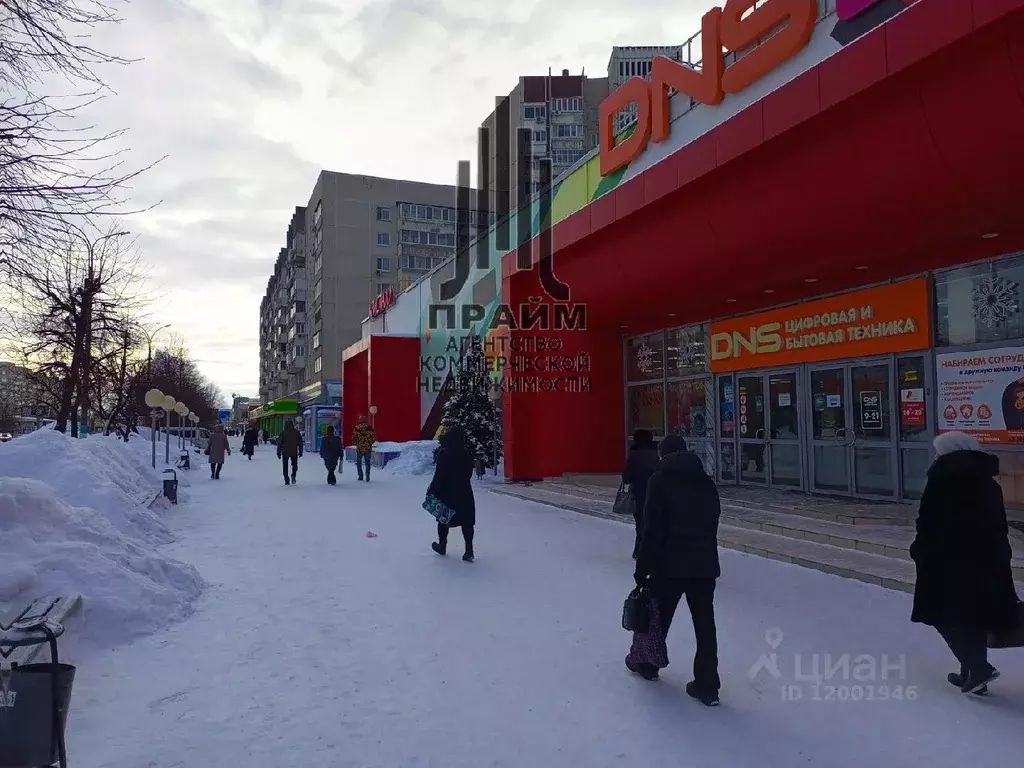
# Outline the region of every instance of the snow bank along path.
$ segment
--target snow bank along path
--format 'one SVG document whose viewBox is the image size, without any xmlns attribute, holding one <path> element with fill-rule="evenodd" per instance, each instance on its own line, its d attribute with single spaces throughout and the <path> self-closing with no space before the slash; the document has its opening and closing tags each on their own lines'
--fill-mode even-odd
<svg viewBox="0 0 1024 768">
<path fill-rule="evenodd" d="M 114 438 L 95 435 L 79 441 L 52 430 L 41 430 L 0 445 L 0 604 L 47 595 L 80 594 L 84 597 L 85 616 L 74 633 L 76 641 L 108 645 L 150 632 L 190 614 L 192 604 L 204 585 L 195 568 L 160 555 L 156 549 L 174 539 L 163 518 L 171 514 L 169 505 L 153 502 L 159 492 L 161 477 L 149 465 L 149 443 L 136 435 L 128 445 Z"/>
<path fill-rule="evenodd" d="M 910 596 L 725 550 L 717 600 L 724 706 L 710 711 L 687 697 L 681 688 L 690 677 L 693 633 L 684 607 L 669 641 L 670 665 L 657 685 L 633 678 L 622 666 L 630 638 L 620 627 L 622 601 L 632 582 L 630 527 L 479 491 L 476 564 L 461 562 L 461 537 L 454 531 L 448 559 L 429 551 L 435 527 L 420 506 L 427 479 L 375 472 L 371 483 L 359 484 L 348 470 L 334 489 L 326 486 L 322 462 L 310 452 L 300 461 L 299 485 L 285 488 L 272 447 L 259 446 L 253 462 L 232 455 L 218 483 L 195 477 L 191 505 L 177 510 L 170 525 L 181 537 L 162 551 L 194 564 L 213 585 L 199 598 L 195 615 L 165 630 L 81 662 L 69 724 L 71 755 L 80 768 L 244 765 L 250 768 L 315 765 L 336 768 L 537 768 L 646 766 L 791 768 L 802 764 L 846 768 L 1019 763 L 1024 699 L 1024 653 L 1009 651 L 992 654 L 1004 674 L 990 698 L 963 697 L 944 680 L 954 663 L 935 632 L 909 623 Z M 878 671 L 869 679 L 837 678 L 816 687 L 796 674 L 796 654 L 803 670 L 864 654 L 877 662 Z M 778 673 L 751 669 L 773 652 Z"/>
</svg>

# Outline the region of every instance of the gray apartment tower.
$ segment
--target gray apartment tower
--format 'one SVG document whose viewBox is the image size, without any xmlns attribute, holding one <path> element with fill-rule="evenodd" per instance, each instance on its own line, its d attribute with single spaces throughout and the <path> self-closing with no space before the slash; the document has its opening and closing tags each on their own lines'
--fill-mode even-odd
<svg viewBox="0 0 1024 768">
<path fill-rule="evenodd" d="M 260 397 L 263 403 L 282 398 L 297 399 L 303 405 L 330 402 L 329 386 L 340 380 L 341 352 L 360 338 L 362 320 L 366 318 L 370 301 L 390 288 L 400 292 L 456 252 L 456 187 L 333 172 L 321 171 L 306 207 L 296 207 L 260 309 Z M 494 222 L 493 213 L 470 211 L 471 236 Z"/>
<path fill-rule="evenodd" d="M 539 192 L 543 184 L 540 162 L 546 159 L 551 161 L 551 179 L 557 178 L 598 145 L 598 106 L 609 93 L 608 78 L 589 78 L 584 75 L 573 75 L 563 69 L 561 75 L 521 76 L 517 85 L 507 96 L 496 98 L 496 108 L 481 124 L 489 133 L 490 172 L 487 186 L 499 201 L 505 193 L 509 195 L 509 204 L 496 203 L 501 210 L 515 209 L 517 202 Z M 526 170 L 519 167 L 518 129 L 530 130 L 529 153 L 535 162 L 527 177 Z M 497 153 L 507 145 L 508 163 Z M 527 182 L 529 187 L 521 193 L 519 188 Z"/>
</svg>

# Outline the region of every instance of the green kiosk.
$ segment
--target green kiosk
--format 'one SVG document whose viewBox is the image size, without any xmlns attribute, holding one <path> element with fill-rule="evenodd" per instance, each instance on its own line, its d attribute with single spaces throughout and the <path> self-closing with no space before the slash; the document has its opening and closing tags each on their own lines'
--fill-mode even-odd
<svg viewBox="0 0 1024 768">
<path fill-rule="evenodd" d="M 257 428 L 261 433 L 265 430 L 269 437 L 278 437 L 282 431 L 286 420 L 296 420 L 301 414 L 297 400 L 289 399 L 279 399 L 265 404 L 249 413 L 250 421 L 257 421 Z M 297 422 L 295 426 L 300 426 Z"/>
</svg>

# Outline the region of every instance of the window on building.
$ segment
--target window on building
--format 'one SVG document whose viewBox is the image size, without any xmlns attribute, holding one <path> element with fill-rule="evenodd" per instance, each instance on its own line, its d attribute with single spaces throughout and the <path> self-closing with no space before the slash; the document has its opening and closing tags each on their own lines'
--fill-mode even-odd
<svg viewBox="0 0 1024 768">
<path fill-rule="evenodd" d="M 619 72 L 620 76 L 625 76 L 625 62 L 621 61 L 619 63 Z"/>
<path fill-rule="evenodd" d="M 378 285 L 378 289 L 377 294 L 379 295 L 387 291 L 392 290 L 393 284 L 389 282 L 383 282 Z"/>
<path fill-rule="evenodd" d="M 584 133 L 582 124 L 556 124 L 554 127 L 554 138 L 582 138 Z"/>
<path fill-rule="evenodd" d="M 313 215 L 313 225 L 315 229 L 321 227 L 322 217 L 322 201 L 318 201 L 315 207 Z"/>
<path fill-rule="evenodd" d="M 386 232 L 377 232 L 377 246 L 390 246 L 390 233 Z"/>
<path fill-rule="evenodd" d="M 376 206 L 376 217 L 378 221 L 383 221 L 385 222 L 390 221 L 390 208 L 382 206 Z"/>
<path fill-rule="evenodd" d="M 313 335 L 312 340 L 312 349 L 317 350 L 320 346 L 321 332 L 319 331 Z"/>
<path fill-rule="evenodd" d="M 313 369 L 315 373 L 320 373 L 322 370 L 322 357 L 318 357 L 315 359 Z"/>
<path fill-rule="evenodd" d="M 381 272 L 389 272 L 391 268 L 390 265 L 390 258 L 384 257 L 378 257 L 376 260 L 377 266 L 377 270 Z"/>
<path fill-rule="evenodd" d="M 998 342 L 1018 339 L 1024 336 L 1024 292 L 1021 287 L 1024 283 L 1024 254 L 1007 258 L 963 267 L 935 274 L 935 287 L 937 346 L 952 346 Z"/>
<path fill-rule="evenodd" d="M 313 296 L 314 300 L 318 299 L 322 293 L 322 280 L 318 279 L 314 286 L 314 291 Z"/>
<path fill-rule="evenodd" d="M 547 132 L 544 130 L 534 130 L 532 136 L 533 142 L 546 142 L 547 138 Z"/>
</svg>

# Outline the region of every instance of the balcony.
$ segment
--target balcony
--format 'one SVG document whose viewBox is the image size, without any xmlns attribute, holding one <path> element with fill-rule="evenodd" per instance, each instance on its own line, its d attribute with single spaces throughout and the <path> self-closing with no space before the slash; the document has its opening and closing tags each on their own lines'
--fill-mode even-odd
<svg viewBox="0 0 1024 768">
<path fill-rule="evenodd" d="M 288 369 L 290 373 L 298 373 L 304 370 L 305 366 L 305 355 L 291 355 L 288 365 Z"/>
</svg>

